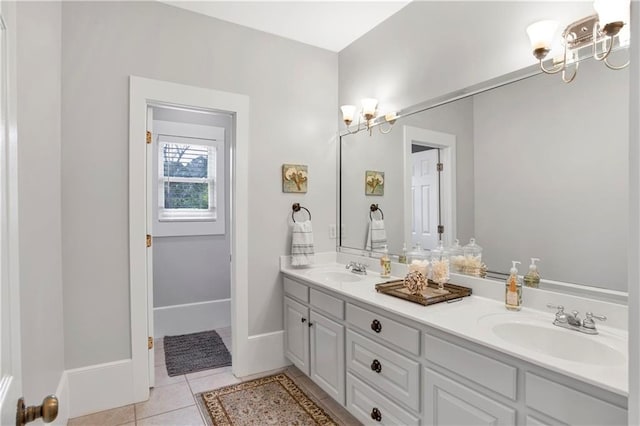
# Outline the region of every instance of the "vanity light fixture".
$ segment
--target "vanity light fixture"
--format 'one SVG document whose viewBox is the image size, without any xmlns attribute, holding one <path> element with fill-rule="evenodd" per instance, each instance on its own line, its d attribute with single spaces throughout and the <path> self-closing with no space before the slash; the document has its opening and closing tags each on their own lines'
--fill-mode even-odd
<svg viewBox="0 0 640 426">
<path fill-rule="evenodd" d="M 361 109 L 358 113 L 355 105 L 345 105 L 341 106 L 342 116 L 347 129 L 348 133 L 353 134 L 357 133 L 362 130 L 368 130 L 370 135 L 372 134 L 372 129 L 377 117 L 377 109 L 378 101 L 374 98 L 366 98 L 361 100 Z M 378 128 L 381 133 L 386 134 L 390 132 L 397 118 L 397 114 L 395 112 L 391 112 L 384 115 L 384 121 L 389 123 L 389 127 L 383 130 L 382 125 L 379 125 Z M 357 113 L 358 117 L 358 120 L 354 130 L 351 130 L 350 127 Z"/>
<path fill-rule="evenodd" d="M 552 68 L 546 68 L 543 63 L 550 50 L 558 26 L 557 22 L 548 20 L 540 21 L 530 25 L 527 29 L 534 55 L 539 61 L 542 71 L 548 74 L 554 74 L 562 72 L 562 78 L 565 83 L 570 83 L 575 79 L 579 64 L 578 51 L 585 47 L 592 46 L 592 55 L 596 60 L 601 61 L 610 69 L 617 70 L 625 68 L 629 65 L 629 61 L 620 65 L 614 65 L 608 60 L 615 44 L 619 47 L 627 47 L 629 43 L 630 0 L 595 0 L 594 8 L 597 13 L 581 19 L 572 23 L 566 27 L 562 34 L 562 40 L 564 51 L 562 58 L 554 58 Z M 567 78 L 567 70 L 572 67 L 571 75 Z"/>
</svg>

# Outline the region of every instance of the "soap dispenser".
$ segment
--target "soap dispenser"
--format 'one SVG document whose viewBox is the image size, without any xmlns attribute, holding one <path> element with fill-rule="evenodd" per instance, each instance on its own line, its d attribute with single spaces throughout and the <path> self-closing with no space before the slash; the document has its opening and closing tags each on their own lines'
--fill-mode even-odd
<svg viewBox="0 0 640 426">
<path fill-rule="evenodd" d="M 512 261 L 512 267 L 510 271 L 510 274 L 506 282 L 505 306 L 508 310 L 515 311 L 520 311 L 522 302 L 522 285 L 518 278 L 518 274 L 517 265 L 522 263 L 518 261 Z"/>
<path fill-rule="evenodd" d="M 386 278 L 390 277 L 391 273 L 391 262 L 387 245 L 383 245 L 382 256 L 380 259 L 380 263 L 381 267 L 380 277 L 385 278 Z"/>
<path fill-rule="evenodd" d="M 528 273 L 524 276 L 523 280 L 525 286 L 535 288 L 539 288 L 540 279 L 540 275 L 537 266 L 535 262 L 541 260 L 538 258 L 531 258 L 531 262 Z"/>
<path fill-rule="evenodd" d="M 398 262 L 401 263 L 406 264 L 407 262 L 407 254 L 406 243 L 403 243 L 402 252 L 399 256 Z"/>
</svg>

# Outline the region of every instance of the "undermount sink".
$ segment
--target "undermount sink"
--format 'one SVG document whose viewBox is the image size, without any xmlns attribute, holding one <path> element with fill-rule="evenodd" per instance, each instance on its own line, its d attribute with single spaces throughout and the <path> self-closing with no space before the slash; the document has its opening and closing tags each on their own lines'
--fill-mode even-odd
<svg viewBox="0 0 640 426">
<path fill-rule="evenodd" d="M 501 321 L 494 318 L 485 321 L 494 335 L 506 342 L 538 353 L 568 361 L 587 364 L 612 366 L 625 364 L 627 360 L 625 354 L 611 343 L 618 346 L 612 337 L 600 334 L 592 336 L 569 330 L 559 328 L 551 324 L 546 324 L 537 319 L 531 320 L 509 317 Z"/>
<path fill-rule="evenodd" d="M 318 280 L 322 280 L 331 283 L 349 283 L 358 282 L 364 280 L 365 276 L 356 274 L 345 270 L 341 270 L 333 268 L 330 269 L 324 268 L 320 269 L 313 269 L 306 272 L 306 275 L 314 279 Z"/>
</svg>

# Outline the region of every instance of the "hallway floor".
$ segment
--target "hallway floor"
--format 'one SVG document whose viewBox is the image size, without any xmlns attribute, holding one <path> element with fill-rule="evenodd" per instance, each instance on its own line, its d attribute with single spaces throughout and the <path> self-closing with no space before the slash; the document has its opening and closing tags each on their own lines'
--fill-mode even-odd
<svg viewBox="0 0 640 426">
<path fill-rule="evenodd" d="M 196 405 L 195 394 L 275 373 L 281 370 L 267 372 L 238 379 L 231 372 L 231 367 L 225 367 L 173 377 L 168 377 L 165 365 L 163 341 L 159 338 L 155 343 L 155 386 L 151 391 L 148 401 L 71 419 L 67 422 L 69 426 L 141 426 L 164 425 L 179 426 L 206 425 Z M 301 372 L 296 367 L 287 367 L 286 371 L 303 391 L 316 399 L 323 408 L 341 425 L 359 425 L 360 423 Z M 216 330 L 229 350 L 231 351 L 231 330 L 229 327 Z"/>
</svg>

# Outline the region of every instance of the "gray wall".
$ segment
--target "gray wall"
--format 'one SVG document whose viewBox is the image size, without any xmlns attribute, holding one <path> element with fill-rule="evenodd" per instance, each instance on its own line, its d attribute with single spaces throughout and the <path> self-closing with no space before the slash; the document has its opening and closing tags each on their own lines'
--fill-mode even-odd
<svg viewBox="0 0 640 426">
<path fill-rule="evenodd" d="M 339 96 L 340 104 L 353 104 L 366 97 L 377 97 L 383 110 L 397 110 L 518 70 L 535 63 L 525 29 L 531 22 L 552 17 L 559 22 L 569 22 L 593 13 L 592 2 L 556 2 L 498 1 L 494 2 L 474 1 L 417 1 L 411 3 L 340 52 Z"/>
<path fill-rule="evenodd" d="M 512 260 L 523 261 L 519 272 L 526 273 L 531 257 L 541 257 L 540 270 L 543 277 L 560 281 L 577 283 L 623 291 L 627 290 L 627 250 L 628 220 L 629 70 L 611 71 L 598 61 L 586 61 L 580 65 L 579 75 L 572 84 L 564 84 L 558 76 L 541 75 L 474 96 L 475 194 L 476 237 L 485 250 L 482 258 L 492 270 L 508 271 Z"/>
<path fill-rule="evenodd" d="M 18 163 L 20 272 L 23 390 L 28 404 L 39 403 L 44 396 L 56 391 L 64 366 L 63 301 L 61 246 L 61 185 L 60 181 L 61 129 L 60 125 L 61 69 L 61 5 L 57 2 L 17 2 L 17 73 Z"/>
<path fill-rule="evenodd" d="M 333 250 L 336 242 L 328 238 L 328 226 L 335 222 L 335 144 L 338 64 L 337 54 L 155 2 L 65 2 L 62 7 L 62 113 L 63 261 L 65 296 L 65 368 L 81 367 L 130 357 L 128 238 L 128 77 L 134 75 L 250 95 L 250 126 L 249 303 L 249 334 L 282 330 L 282 295 L 278 255 L 289 252 L 289 220 L 292 202 L 300 201 L 313 212 L 316 251 Z M 280 176 L 281 163 L 308 163 L 310 176 L 309 191 L 306 195 L 282 194 Z"/>
<path fill-rule="evenodd" d="M 154 307 L 162 307 L 230 298 L 230 272 L 229 239 L 224 236 L 210 235 L 208 236 L 187 236 L 154 238 Z"/>
<path fill-rule="evenodd" d="M 230 252 L 231 242 L 228 230 L 224 235 L 186 236 L 154 237 L 153 252 L 153 284 L 154 308 L 230 298 Z M 225 127 L 225 182 L 229 180 L 229 165 L 232 128 L 231 116 L 224 114 L 210 114 L 166 108 L 154 108 L 153 114 L 154 120 L 169 121 L 202 125 Z M 225 193 L 225 207 L 226 229 L 229 230 L 230 194 Z"/>
</svg>

